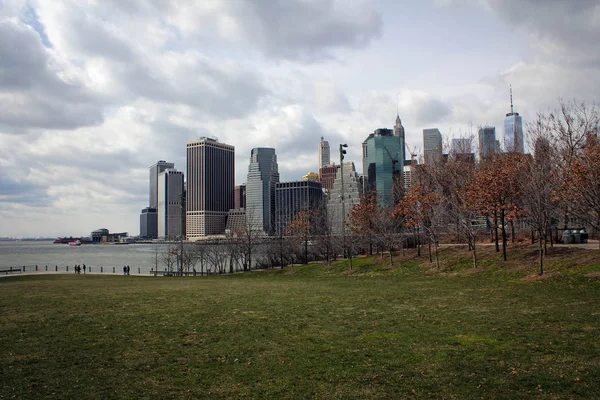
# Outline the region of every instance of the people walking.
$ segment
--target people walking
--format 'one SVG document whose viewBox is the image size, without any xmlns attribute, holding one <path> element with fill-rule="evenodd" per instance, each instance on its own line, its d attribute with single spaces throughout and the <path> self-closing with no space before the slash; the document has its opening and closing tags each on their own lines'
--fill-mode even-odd
<svg viewBox="0 0 600 400">
<path fill-rule="evenodd" d="M 84 275 L 86 272 L 86 266 L 87 265 L 83 264 L 83 269 Z"/>
<path fill-rule="evenodd" d="M 127 271 L 126 266 L 123 266 L 123 274 L 126 275 L 127 275 Z"/>
</svg>

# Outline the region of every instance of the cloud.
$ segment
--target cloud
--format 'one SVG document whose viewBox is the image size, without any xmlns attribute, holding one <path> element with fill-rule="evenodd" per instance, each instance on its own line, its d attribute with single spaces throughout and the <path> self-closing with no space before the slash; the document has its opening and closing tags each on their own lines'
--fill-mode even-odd
<svg viewBox="0 0 600 400">
<path fill-rule="evenodd" d="M 557 0 L 542 1 L 536 0 L 487 0 L 487 5 L 509 24 L 526 30 L 535 44 L 537 49 L 544 58 L 563 64 L 573 64 L 583 66 L 593 64 L 597 66 L 600 61 L 597 39 L 600 35 L 600 4 L 594 0 L 565 1 Z"/>
<path fill-rule="evenodd" d="M 66 129 L 99 124 L 103 119 L 101 98 L 87 89 L 79 77 L 54 57 L 53 53 L 42 45 L 39 35 L 30 26 L 11 20 L 2 20 L 0 24 L 0 94 L 0 129 L 4 128 L 12 132 L 23 132 L 33 128 Z"/>
<path fill-rule="evenodd" d="M 353 3 L 335 0 L 260 0 L 248 2 L 241 2 L 230 0 L 214 0 L 200 3 L 174 3 L 170 8 L 166 21 L 178 27 L 184 37 L 193 36 L 207 37 L 207 31 L 213 32 L 223 41 L 255 46 L 268 57 L 313 62 L 332 57 L 335 50 L 341 48 L 363 48 L 382 33 L 382 17 L 368 2 Z"/>
</svg>

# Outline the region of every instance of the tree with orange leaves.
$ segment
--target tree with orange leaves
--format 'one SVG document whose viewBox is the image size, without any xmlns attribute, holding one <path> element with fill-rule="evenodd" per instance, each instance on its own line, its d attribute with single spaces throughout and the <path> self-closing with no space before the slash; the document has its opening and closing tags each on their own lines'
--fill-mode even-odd
<svg viewBox="0 0 600 400">
<path fill-rule="evenodd" d="M 498 227 L 502 233 L 502 239 L 503 259 L 507 261 L 507 245 L 506 222 L 518 219 L 522 214 L 520 203 L 521 190 L 519 184 L 519 176 L 524 166 L 525 156 L 517 153 L 509 153 L 505 154 L 499 154 L 483 163 L 475 175 L 469 193 L 469 197 L 472 207 L 493 220 L 495 235 L 496 251 L 499 251 L 498 241 Z"/>
<path fill-rule="evenodd" d="M 591 225 L 593 229 L 600 231 L 600 141 L 597 135 L 592 133 L 587 135 L 585 147 L 583 153 L 573 164 L 569 180 L 567 180 L 567 184 L 568 190 L 566 194 L 572 203 L 572 213 L 585 221 Z"/>
<path fill-rule="evenodd" d="M 406 196 L 396 205 L 393 214 L 394 218 L 403 220 L 407 227 L 412 227 L 417 233 L 422 229 L 427 233 L 428 243 L 433 242 L 435 251 L 435 258 L 437 267 L 439 268 L 438 248 L 439 244 L 439 238 L 444 222 L 444 215 L 445 213 L 442 201 L 442 197 L 428 186 L 420 184 L 412 185 Z M 430 262 L 431 260 L 431 251 L 430 253 Z"/>
<path fill-rule="evenodd" d="M 369 253 L 372 254 L 372 250 L 375 232 L 375 224 L 378 214 L 378 193 L 374 191 L 365 194 L 361 196 L 360 203 L 353 205 L 349 214 L 350 226 L 354 234 L 359 235 L 365 238 L 369 245 Z"/>
</svg>

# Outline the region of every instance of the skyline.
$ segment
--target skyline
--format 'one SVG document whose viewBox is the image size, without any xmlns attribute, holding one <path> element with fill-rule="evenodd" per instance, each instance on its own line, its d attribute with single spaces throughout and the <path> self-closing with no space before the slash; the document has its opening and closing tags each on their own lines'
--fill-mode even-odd
<svg viewBox="0 0 600 400">
<path fill-rule="evenodd" d="M 438 128 L 446 140 L 466 134 L 470 123 L 475 136 L 479 125 L 495 125 L 497 138 L 503 142 L 503 118 L 510 110 L 509 85 L 513 87 L 514 107 L 527 125 L 539 113 L 558 107 L 558 99 L 594 102 L 600 87 L 600 51 L 595 39 L 600 32 L 600 6 L 591 0 L 571 3 L 526 1 L 438 0 L 416 5 L 390 1 L 344 3 L 329 1 L 235 3 L 231 1 L 204 2 L 200 4 L 131 2 L 125 5 L 109 1 L 90 4 L 79 2 L 0 1 L 0 110 L 0 236 L 81 236 L 99 228 L 138 233 L 140 211 L 148 203 L 148 167 L 160 160 L 172 161 L 178 170 L 185 170 L 185 144 L 205 135 L 236 147 L 235 184 L 245 183 L 250 152 L 253 147 L 274 147 L 277 152 L 281 181 L 292 181 L 317 168 L 317 148 L 322 135 L 335 150 L 339 143 L 349 143 L 347 159 L 361 169 L 361 142 L 377 128 L 392 128 L 399 112 L 409 147 L 423 151 L 422 129 Z"/>
</svg>

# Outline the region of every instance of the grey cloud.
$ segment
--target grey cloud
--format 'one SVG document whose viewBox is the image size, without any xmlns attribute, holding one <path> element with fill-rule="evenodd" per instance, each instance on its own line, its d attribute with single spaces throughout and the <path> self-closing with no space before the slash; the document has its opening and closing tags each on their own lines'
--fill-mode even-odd
<svg viewBox="0 0 600 400">
<path fill-rule="evenodd" d="M 30 27 L 10 20 L 0 21 L 0 94 L 2 105 L 0 109 L 0 126 L 12 132 L 22 132 L 30 128 L 69 129 L 98 124 L 104 121 L 99 97 L 89 92 L 81 83 L 74 81 L 67 81 L 59 77 L 60 71 L 48 52 L 41 43 L 39 35 Z"/>
<path fill-rule="evenodd" d="M 414 106 L 414 112 L 415 122 L 423 124 L 440 122 L 451 113 L 450 109 L 445 103 L 438 99 L 432 98 L 417 100 Z"/>
<path fill-rule="evenodd" d="M 173 3 L 169 10 L 168 21 L 173 24 L 188 38 L 199 38 L 201 43 L 209 42 L 211 37 L 216 37 L 226 42 L 231 41 L 253 47 L 270 57 L 300 61 L 312 62 L 333 57 L 335 49 L 344 48 L 363 48 L 382 34 L 382 17 L 369 2 L 354 3 L 331 0 L 261 0 L 251 1 L 221 0 L 210 3 L 211 7 L 202 6 L 195 8 L 184 3 Z"/>
<path fill-rule="evenodd" d="M 252 5 L 254 14 L 260 27 L 260 31 L 256 32 L 247 27 L 247 32 L 251 34 L 260 35 L 267 53 L 284 58 L 309 60 L 313 61 L 330 55 L 330 51 L 337 47 L 361 48 L 367 45 L 371 40 L 380 36 L 382 29 L 382 18 L 377 12 L 367 6 L 354 8 L 345 2 L 335 2 L 331 0 L 305 1 L 304 2 L 283 0 L 276 1 L 268 0 L 247 3 Z"/>
<path fill-rule="evenodd" d="M 580 0 L 574 1 L 552 0 L 487 0 L 488 5 L 503 19 L 514 26 L 526 29 L 538 43 L 538 48 L 548 57 L 561 63 L 587 65 L 593 64 L 597 67 L 600 62 L 600 56 L 598 40 L 600 36 L 600 25 L 597 20 L 600 15 L 600 5 L 597 0 Z"/>
<path fill-rule="evenodd" d="M 49 198 L 44 187 L 25 181 L 17 180 L 10 177 L 0 175 L 0 203 L 19 203 L 34 206 L 47 206 L 49 202 Z"/>
</svg>

